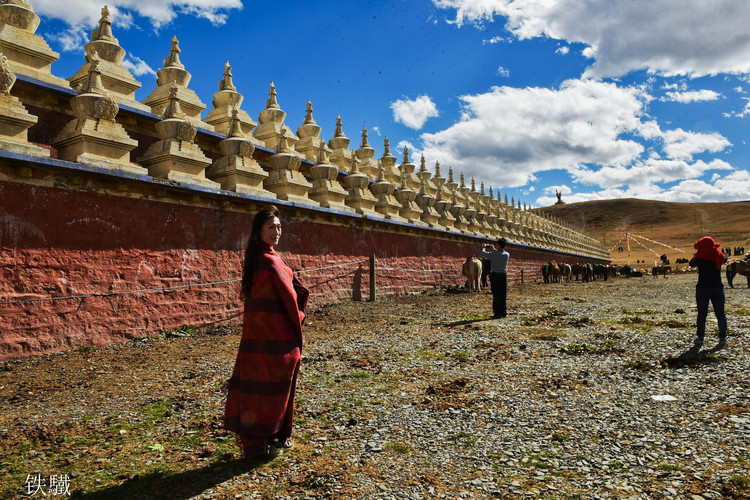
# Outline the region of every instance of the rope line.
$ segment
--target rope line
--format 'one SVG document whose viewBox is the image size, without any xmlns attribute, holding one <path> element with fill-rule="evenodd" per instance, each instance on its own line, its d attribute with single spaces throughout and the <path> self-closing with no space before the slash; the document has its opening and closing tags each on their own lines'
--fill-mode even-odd
<svg viewBox="0 0 750 500">
<path fill-rule="evenodd" d="M 347 266 L 350 265 L 357 264 L 370 261 L 368 259 L 361 260 L 347 263 L 334 265 L 330 266 L 311 269 L 306 269 L 298 271 L 295 271 L 295 274 L 299 274 L 328 269 Z"/>
<path fill-rule="evenodd" d="M 454 275 L 458 276 L 462 274 L 452 271 L 447 273 L 442 271 L 436 270 L 427 270 L 411 269 L 396 267 L 389 267 L 381 266 L 376 268 L 378 271 L 385 270 L 399 271 L 418 272 L 436 274 L 443 276 L 444 275 Z"/>
</svg>

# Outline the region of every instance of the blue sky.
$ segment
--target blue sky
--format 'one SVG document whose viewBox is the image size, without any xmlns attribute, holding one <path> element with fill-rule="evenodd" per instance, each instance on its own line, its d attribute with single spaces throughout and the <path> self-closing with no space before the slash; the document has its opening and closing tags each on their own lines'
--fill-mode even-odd
<svg viewBox="0 0 750 500">
<path fill-rule="evenodd" d="M 620 3 L 608 0 L 402 0 L 361 2 L 212 0 L 108 0 L 114 34 L 127 52 L 126 63 L 143 86 L 135 95 L 141 101 L 155 88 L 155 74 L 169 53 L 171 36 L 179 38 L 182 64 L 193 74 L 190 85 L 209 109 L 227 60 L 232 66 L 235 85 L 244 96 L 242 107 L 255 120 L 264 107 L 270 82 L 275 82 L 280 107 L 287 113 L 286 123 L 293 131 L 302 124 L 308 98 L 325 139 L 332 137 L 339 114 L 353 150 L 359 147 L 363 125 L 379 159 L 387 135 L 394 155 L 400 158 L 405 144 L 415 164 L 423 153 L 430 172 L 438 160 L 444 177 L 451 166 L 458 181 L 459 173 L 533 206 L 551 205 L 558 190 L 567 202 L 630 197 L 681 202 L 750 201 L 750 32 L 746 29 L 750 6 L 746 0 L 632 0 Z M 62 57 L 51 66 L 54 75 L 69 78 L 84 64 L 84 46 L 104 4 L 95 0 L 30 0 L 43 22 L 37 30 Z"/>
</svg>

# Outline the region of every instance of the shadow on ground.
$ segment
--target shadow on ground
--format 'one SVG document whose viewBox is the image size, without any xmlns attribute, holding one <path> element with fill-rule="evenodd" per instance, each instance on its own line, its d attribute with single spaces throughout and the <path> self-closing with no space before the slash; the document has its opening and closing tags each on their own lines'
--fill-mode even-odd
<svg viewBox="0 0 750 500">
<path fill-rule="evenodd" d="M 198 495 L 206 490 L 234 477 L 263 466 L 268 461 L 263 459 L 246 460 L 242 459 L 232 459 L 213 463 L 207 467 L 172 474 L 159 472 L 141 476 L 137 476 L 119 485 L 84 494 L 73 494 L 74 497 L 90 499 L 159 499 L 182 500 Z"/>
<path fill-rule="evenodd" d="M 449 327 L 453 327 L 471 324 L 480 322 L 491 321 L 497 319 L 490 316 L 485 316 L 487 317 L 482 317 L 463 320 L 447 323 L 443 323 L 442 326 Z"/>
<path fill-rule="evenodd" d="M 714 355 L 725 347 L 717 346 L 713 347 L 713 348 L 701 350 L 700 347 L 694 346 L 677 356 L 661 359 L 660 362 L 664 367 L 673 368 L 678 368 L 688 366 L 721 362 L 721 357 Z"/>
</svg>

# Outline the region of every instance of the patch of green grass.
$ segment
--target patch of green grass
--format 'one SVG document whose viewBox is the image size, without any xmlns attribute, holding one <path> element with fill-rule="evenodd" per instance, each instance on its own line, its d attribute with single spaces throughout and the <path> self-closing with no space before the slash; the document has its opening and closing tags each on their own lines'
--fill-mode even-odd
<svg viewBox="0 0 750 500">
<path fill-rule="evenodd" d="M 628 316 L 621 318 L 620 323 L 625 324 L 643 325 L 650 326 L 654 326 L 657 324 L 652 320 L 643 318 L 640 316 L 637 315 L 633 316 Z"/>
<path fill-rule="evenodd" d="M 560 433 L 553 433 L 552 436 L 552 441 L 557 442 L 564 442 L 569 440 L 570 436 L 566 434 Z"/>
<path fill-rule="evenodd" d="M 158 443 L 154 443 L 152 444 L 147 446 L 148 449 L 153 452 L 160 453 L 164 452 L 165 450 L 164 446 L 162 444 Z"/>
<path fill-rule="evenodd" d="M 358 380 L 369 378 L 371 375 L 369 372 L 365 371 L 354 371 L 350 373 L 345 375 L 346 377 Z"/>
<path fill-rule="evenodd" d="M 663 470 L 677 472 L 681 472 L 685 471 L 685 467 L 681 466 L 682 465 L 667 462 L 663 462 L 658 465 L 658 469 L 659 468 Z"/>
<path fill-rule="evenodd" d="M 727 313 L 727 315 L 736 316 L 750 316 L 750 308 L 744 307 L 731 307 L 733 308 L 728 308 Z"/>
<path fill-rule="evenodd" d="M 405 454 L 410 451 L 410 447 L 408 444 L 401 442 L 391 442 L 385 444 L 383 448 L 386 452 L 387 451 L 391 452 L 395 454 Z"/>
<path fill-rule="evenodd" d="M 732 337 L 741 337 L 745 335 L 745 332 L 735 331 L 737 330 L 728 329 L 727 332 L 727 336 Z"/>
<path fill-rule="evenodd" d="M 602 348 L 609 349 L 616 347 L 619 343 L 618 339 L 611 338 L 607 338 L 601 344 Z"/>
<path fill-rule="evenodd" d="M 476 443 L 476 438 L 470 433 L 464 432 L 462 431 L 457 433 L 449 435 L 448 439 L 455 442 L 460 441 L 467 445 L 472 446 Z"/>
<path fill-rule="evenodd" d="M 624 464 L 622 462 L 618 461 L 613 461 L 609 463 L 609 465 L 612 469 L 619 470 L 623 469 L 624 468 Z"/>
<path fill-rule="evenodd" d="M 548 318 L 564 316 L 568 313 L 556 307 L 551 309 L 550 309 L 543 314 L 542 317 L 544 318 Z"/>
<path fill-rule="evenodd" d="M 141 412 L 152 420 L 157 420 L 171 415 L 173 407 L 173 403 L 169 401 L 165 400 L 161 400 L 155 402 L 144 405 L 140 410 Z"/>
<path fill-rule="evenodd" d="M 594 322 L 592 319 L 586 316 L 584 316 L 580 318 L 572 319 L 569 323 L 569 325 L 576 327 L 582 327 L 586 325 L 593 324 Z"/>
<path fill-rule="evenodd" d="M 736 475 L 730 478 L 730 482 L 737 487 L 741 489 L 750 489 L 750 479 L 746 476 Z"/>
<path fill-rule="evenodd" d="M 455 353 L 454 356 L 458 361 L 463 362 L 468 361 L 470 358 L 470 354 L 466 351 L 462 350 Z"/>
<path fill-rule="evenodd" d="M 553 467 L 552 463 L 548 461 L 540 455 L 536 454 L 533 454 L 523 458 L 519 463 L 520 466 L 525 467 L 531 467 L 545 469 L 549 469 Z"/>
<path fill-rule="evenodd" d="M 579 344 L 570 344 L 562 348 L 563 351 L 570 354 L 583 354 L 597 350 L 595 348 L 585 343 L 581 343 Z"/>
<path fill-rule="evenodd" d="M 188 337 L 193 335 L 198 332 L 195 327 L 188 325 L 183 325 L 178 328 L 169 330 L 164 330 L 160 332 L 160 336 L 167 337 Z"/>
<path fill-rule="evenodd" d="M 443 353 L 437 352 L 429 349 L 423 348 L 419 348 L 416 352 L 416 356 L 421 359 L 428 360 L 443 360 L 447 356 Z"/>
<path fill-rule="evenodd" d="M 624 365 L 628 368 L 639 370 L 647 370 L 652 368 L 651 364 L 645 361 L 641 360 L 638 360 L 634 361 L 629 361 Z"/>
</svg>

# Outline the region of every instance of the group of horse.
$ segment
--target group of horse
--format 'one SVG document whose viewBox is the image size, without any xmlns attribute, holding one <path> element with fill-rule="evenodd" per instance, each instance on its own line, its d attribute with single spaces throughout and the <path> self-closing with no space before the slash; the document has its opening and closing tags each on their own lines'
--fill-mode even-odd
<svg viewBox="0 0 750 500">
<path fill-rule="evenodd" d="M 618 276 L 635 277 L 640 277 L 644 274 L 627 265 L 619 267 L 612 265 L 581 263 L 570 264 L 551 261 L 544 264 L 541 268 L 541 272 L 544 283 L 556 283 L 576 281 L 588 282 L 600 279 L 607 280 Z M 483 264 L 482 260 L 476 257 L 470 257 L 463 263 L 462 274 L 467 278 L 466 289 L 472 291 L 479 291 L 481 287 L 481 282 L 486 280 L 486 276 L 489 272 L 489 263 Z M 729 286 L 733 288 L 733 280 L 736 275 L 741 275 L 747 278 L 748 285 L 750 289 L 750 260 L 745 259 L 732 262 L 726 265 L 726 277 Z M 667 273 L 671 271 L 671 266 L 666 265 L 652 267 L 652 273 L 654 277 L 662 275 L 666 278 Z"/>
<path fill-rule="evenodd" d="M 617 276 L 617 269 L 615 266 L 599 264 L 583 263 L 576 263 L 572 264 L 564 263 L 558 263 L 554 261 L 550 261 L 541 266 L 541 274 L 544 283 L 555 283 L 577 281 L 588 282 L 600 279 L 606 280 L 613 277 Z"/>
</svg>

